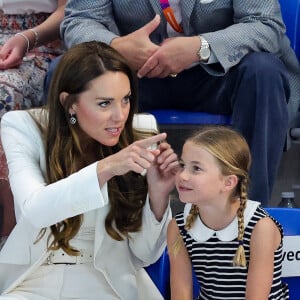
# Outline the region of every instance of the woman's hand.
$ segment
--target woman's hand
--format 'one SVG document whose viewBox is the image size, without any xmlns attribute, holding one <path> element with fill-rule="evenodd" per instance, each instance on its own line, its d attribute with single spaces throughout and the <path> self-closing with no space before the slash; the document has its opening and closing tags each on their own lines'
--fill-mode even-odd
<svg viewBox="0 0 300 300">
<path fill-rule="evenodd" d="M 159 153 L 157 154 L 155 159 L 147 170 L 148 192 L 149 192 L 150 204 L 151 208 L 157 219 L 157 221 L 161 219 L 168 205 L 169 201 L 169 195 L 175 185 L 175 177 L 178 167 L 178 159 L 176 154 L 169 144 L 166 142 L 161 142 L 158 146 Z"/>
<path fill-rule="evenodd" d="M 162 133 L 142 140 L 137 141 L 128 146 L 117 153 L 99 161 L 97 166 L 97 170 L 99 181 L 101 186 L 110 179 L 115 176 L 123 175 L 131 171 L 138 173 L 143 173 L 145 169 L 147 169 L 151 167 L 156 158 L 156 156 L 160 156 L 160 149 L 151 149 L 152 146 L 159 143 L 166 138 L 166 133 Z"/>
<path fill-rule="evenodd" d="M 27 42 L 23 36 L 21 35 L 15 35 L 6 41 L 6 43 L 1 47 L 0 52 L 0 68 L 1 70 L 10 68 L 17 67 L 22 63 L 22 60 L 26 53 L 27 49 Z"/>
<path fill-rule="evenodd" d="M 165 196 L 169 194 L 174 187 L 174 177 L 177 171 L 178 163 L 178 159 L 176 154 L 169 144 L 166 142 L 161 142 L 158 147 L 159 153 L 151 165 L 147 170 L 147 179 L 149 187 L 149 193 L 151 193 L 151 196 L 155 198 L 156 194 L 160 196 Z"/>
</svg>

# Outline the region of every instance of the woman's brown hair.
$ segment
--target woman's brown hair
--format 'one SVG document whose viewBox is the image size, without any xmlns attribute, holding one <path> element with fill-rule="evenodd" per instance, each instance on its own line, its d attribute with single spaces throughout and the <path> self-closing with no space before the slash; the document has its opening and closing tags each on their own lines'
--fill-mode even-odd
<svg viewBox="0 0 300 300">
<path fill-rule="evenodd" d="M 119 53 L 104 43 L 92 41 L 77 45 L 67 51 L 61 59 L 52 78 L 47 102 L 46 110 L 48 117 L 44 132 L 45 136 L 47 179 L 49 184 L 53 183 L 66 177 L 88 165 L 115 153 L 146 134 L 133 129 L 132 125 L 134 114 L 137 110 L 137 81 L 135 75 L 124 58 Z M 78 99 L 79 94 L 88 89 L 90 81 L 109 71 L 114 72 L 122 72 L 128 76 L 131 90 L 130 105 L 130 112 L 118 144 L 112 147 L 104 146 L 88 137 L 80 130 L 78 124 L 72 125 L 69 121 L 69 109 Z M 111 237 L 117 240 L 122 240 L 132 232 L 140 230 L 142 219 L 142 210 L 145 203 L 147 191 L 146 179 L 142 176 L 130 172 L 124 175 L 112 178 L 108 183 L 109 199 L 109 211 L 105 221 L 105 229 Z M 79 255 L 78 251 L 68 244 L 77 233 L 82 223 L 82 215 L 77 215 L 51 226 L 52 235 L 48 237 L 49 249 L 56 250 L 61 248 L 70 255 Z M 60 97 L 62 91 L 69 94 L 61 104 Z"/>
</svg>

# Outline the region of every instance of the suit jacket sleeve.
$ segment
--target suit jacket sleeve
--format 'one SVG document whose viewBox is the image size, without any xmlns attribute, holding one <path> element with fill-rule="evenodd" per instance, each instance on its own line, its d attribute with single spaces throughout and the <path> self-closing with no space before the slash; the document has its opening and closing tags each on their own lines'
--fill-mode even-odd
<svg viewBox="0 0 300 300">
<path fill-rule="evenodd" d="M 112 39 L 118 36 L 119 32 L 114 20 L 112 9 L 112 1 L 108 0 L 95 1 L 85 0 L 81 1 L 75 0 L 70 0 L 65 7 L 65 17 L 61 24 L 61 36 L 68 48 L 72 47 L 73 45 L 88 41 L 95 40 L 110 44 Z"/>
<path fill-rule="evenodd" d="M 9 169 L 9 179 L 13 193 L 17 220 L 22 215 L 36 227 L 39 228 L 47 227 L 65 219 L 88 211 L 102 207 L 108 203 L 106 184 L 100 189 L 98 181 L 95 163 L 86 167 L 64 179 L 48 185 L 46 184 L 45 163 L 45 156 L 43 142 L 41 138 L 40 131 L 30 115 L 25 111 L 13 111 L 4 115 L 1 122 L 1 134 L 3 145 L 7 158 Z"/>
<path fill-rule="evenodd" d="M 277 0 L 264 1 L 258 0 L 245 1 L 243 0 L 232 0 L 232 7 L 228 7 L 232 12 L 233 23 L 229 26 L 224 26 L 224 29 L 216 30 L 213 29 L 202 34 L 208 41 L 215 56 L 222 69 L 217 71 L 210 65 L 203 65 L 208 72 L 214 74 L 224 74 L 233 66 L 237 64 L 242 60 L 244 56 L 251 52 L 259 52 L 263 51 L 273 53 L 278 53 L 281 51 L 283 42 L 287 42 L 285 35 L 285 26 L 282 19 L 279 4 Z M 214 15 L 214 10 L 217 14 L 217 6 L 225 1 L 214 0 L 207 4 L 201 4 L 208 14 Z"/>
</svg>

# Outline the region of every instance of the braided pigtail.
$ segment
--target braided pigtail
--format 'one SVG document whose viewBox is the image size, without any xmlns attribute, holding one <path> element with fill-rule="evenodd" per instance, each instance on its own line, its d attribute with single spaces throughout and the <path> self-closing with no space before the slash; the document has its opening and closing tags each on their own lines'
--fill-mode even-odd
<svg viewBox="0 0 300 300">
<path fill-rule="evenodd" d="M 193 204 L 191 208 L 188 217 L 187 215 L 186 223 L 184 228 L 186 229 L 184 230 L 189 230 L 192 226 L 195 220 L 198 215 L 199 211 L 198 212 L 198 208 L 197 206 Z"/>
<path fill-rule="evenodd" d="M 189 230 L 192 226 L 198 214 L 198 210 L 197 206 L 193 204 L 191 207 L 189 214 L 187 217 L 185 227 L 184 225 L 185 230 Z M 175 258 L 182 246 L 184 246 L 184 242 L 182 237 L 180 233 L 169 250 L 174 256 Z"/>
<path fill-rule="evenodd" d="M 246 267 L 246 259 L 243 241 L 244 233 L 244 212 L 246 207 L 247 195 L 247 180 L 248 179 L 245 178 L 241 179 L 241 188 L 240 205 L 237 213 L 238 221 L 238 240 L 239 244 L 235 256 L 233 260 L 233 265 L 235 266 L 239 266 Z"/>
</svg>

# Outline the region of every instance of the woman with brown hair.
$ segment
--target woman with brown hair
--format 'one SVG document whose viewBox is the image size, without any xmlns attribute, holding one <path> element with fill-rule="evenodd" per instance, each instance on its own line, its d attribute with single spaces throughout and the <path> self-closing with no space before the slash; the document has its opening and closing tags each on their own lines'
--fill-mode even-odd
<svg viewBox="0 0 300 300">
<path fill-rule="evenodd" d="M 155 134 L 155 120 L 146 115 L 141 118 L 135 114 L 137 105 L 136 78 L 125 59 L 110 47 L 99 42 L 88 42 L 74 47 L 64 54 L 57 68 L 51 83 L 47 107 L 43 109 L 9 112 L 2 118 L 1 129 L 2 141 L 8 160 L 10 182 L 14 196 L 17 224 L 0 253 L 0 273 L 7 272 L 8 276 L 0 279 L 1 299 L 148 299 L 163 299 L 143 268 L 157 260 L 165 248 L 166 228 L 171 215 L 168 196 L 174 185 L 174 170 L 178 167 L 177 156 L 167 142 L 165 133 Z"/>
</svg>

